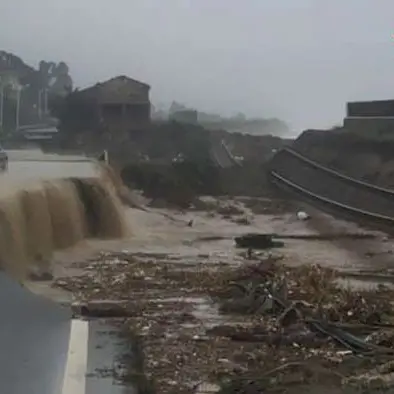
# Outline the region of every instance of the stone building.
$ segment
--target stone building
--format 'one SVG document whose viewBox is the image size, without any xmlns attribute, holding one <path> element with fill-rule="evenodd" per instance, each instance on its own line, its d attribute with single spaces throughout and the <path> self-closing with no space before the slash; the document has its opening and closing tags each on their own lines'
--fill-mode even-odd
<svg viewBox="0 0 394 394">
<path fill-rule="evenodd" d="M 150 86 L 144 83 L 125 76 L 119 76 L 79 91 L 74 94 L 78 101 L 83 101 L 86 108 L 89 108 L 89 113 L 95 120 L 95 122 L 103 126 L 118 127 L 129 131 L 135 129 L 141 129 L 147 127 L 150 123 L 151 104 L 149 95 L 150 91 Z"/>
</svg>

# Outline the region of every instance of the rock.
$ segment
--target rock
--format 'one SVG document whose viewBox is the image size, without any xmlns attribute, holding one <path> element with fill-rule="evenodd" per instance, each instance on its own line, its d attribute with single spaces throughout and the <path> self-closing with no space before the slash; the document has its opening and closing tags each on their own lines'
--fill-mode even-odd
<svg viewBox="0 0 394 394">
<path fill-rule="evenodd" d="M 310 217 L 306 212 L 302 211 L 298 211 L 297 214 L 298 221 L 299 220 L 306 220 L 310 219 Z"/>
</svg>

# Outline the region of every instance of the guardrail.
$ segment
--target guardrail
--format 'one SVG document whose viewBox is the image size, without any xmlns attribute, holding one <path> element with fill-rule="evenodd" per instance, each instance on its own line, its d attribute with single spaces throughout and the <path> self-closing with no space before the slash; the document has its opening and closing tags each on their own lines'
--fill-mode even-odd
<svg viewBox="0 0 394 394">
<path fill-rule="evenodd" d="M 394 225 L 394 218 L 389 216 L 382 215 L 374 213 L 361 209 L 356 208 L 330 199 L 320 195 L 318 195 L 300 186 L 281 176 L 273 171 L 270 172 L 272 180 L 278 187 L 282 187 L 284 185 L 289 188 L 310 199 L 329 206 L 338 210 L 344 211 L 351 214 L 361 216 L 366 219 L 380 222 L 386 225 Z"/>
<path fill-rule="evenodd" d="M 319 206 L 326 208 L 331 212 L 339 212 L 371 222 L 387 225 L 392 229 L 394 222 L 394 191 L 364 182 L 347 176 L 317 163 L 289 148 L 285 148 L 278 153 L 271 162 L 271 168 L 269 172 L 271 182 L 281 188 L 311 202 L 318 203 Z"/>
<path fill-rule="evenodd" d="M 322 165 L 304 156 L 292 149 L 288 148 L 285 148 L 279 152 L 278 151 L 278 156 L 282 152 L 286 152 L 291 155 L 308 164 L 311 166 L 316 168 L 326 173 L 347 181 L 352 184 L 357 185 L 363 188 L 394 197 L 394 190 L 389 189 L 381 187 L 353 178 L 329 168 Z"/>
</svg>

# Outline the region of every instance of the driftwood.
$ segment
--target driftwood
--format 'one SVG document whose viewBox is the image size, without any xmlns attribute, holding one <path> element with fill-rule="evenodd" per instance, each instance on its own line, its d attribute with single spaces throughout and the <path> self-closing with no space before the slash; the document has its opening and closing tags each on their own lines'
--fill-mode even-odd
<svg viewBox="0 0 394 394">
<path fill-rule="evenodd" d="M 241 236 L 235 238 L 235 242 L 237 247 L 241 248 L 260 249 L 262 250 L 277 247 L 283 247 L 284 243 L 281 241 L 274 240 L 272 234 L 266 234 L 251 233 Z"/>
</svg>

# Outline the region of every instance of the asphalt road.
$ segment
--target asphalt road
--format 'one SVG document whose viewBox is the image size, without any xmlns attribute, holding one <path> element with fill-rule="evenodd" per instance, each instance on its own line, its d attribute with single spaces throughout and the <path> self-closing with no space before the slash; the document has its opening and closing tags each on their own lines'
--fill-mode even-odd
<svg viewBox="0 0 394 394">
<path fill-rule="evenodd" d="M 112 368 L 118 368 L 118 358 L 123 346 L 112 326 L 100 321 L 82 321 L 72 320 L 70 310 L 44 298 L 33 294 L 19 284 L 0 273 L 0 309 L 1 313 L 0 334 L 0 393 L 12 394 L 123 394 L 133 392 L 117 384 L 112 376 Z"/>
<path fill-rule="evenodd" d="M 0 309 L 1 313 L 0 334 L 0 393 L 19 394 L 25 393 L 38 394 L 47 394 L 62 393 L 63 381 L 69 346 L 71 319 L 70 312 L 48 300 L 34 295 L 1 273 L 0 278 Z"/>
<path fill-rule="evenodd" d="M 41 296 L 32 293 L 21 285 L 7 277 L 4 273 L 0 273 L 0 394 L 131 394 L 130 389 L 117 385 L 109 371 L 115 366 L 122 347 L 112 328 L 100 321 L 89 321 L 73 320 L 69 309 Z M 15 151 L 9 153 L 10 160 L 8 172 L 0 175 L 1 194 L 21 185 L 25 188 L 28 183 L 40 179 L 52 179 L 73 176 L 95 176 L 95 169 L 92 162 L 76 157 L 47 156 L 37 151 Z"/>
</svg>

